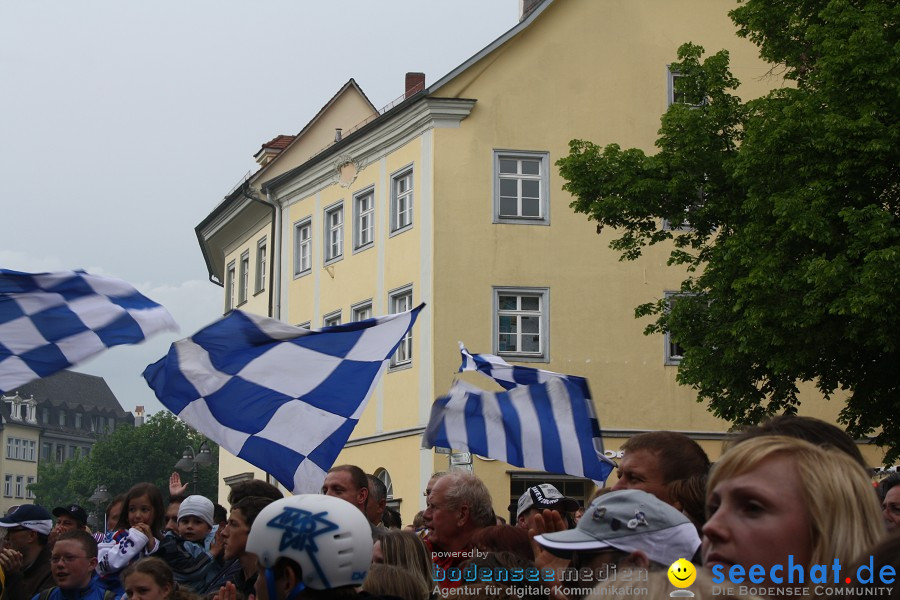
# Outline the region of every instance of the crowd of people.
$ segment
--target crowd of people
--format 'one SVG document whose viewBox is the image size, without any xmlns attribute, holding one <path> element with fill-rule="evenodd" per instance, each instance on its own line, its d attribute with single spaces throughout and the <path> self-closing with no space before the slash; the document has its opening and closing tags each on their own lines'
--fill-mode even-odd
<svg viewBox="0 0 900 600">
<path fill-rule="evenodd" d="M 48 511 L 38 505 L 22 505 L 1 520 L 0 574 L 3 600 L 195 600 L 199 598 L 218 600 L 347 600 L 359 597 L 427 600 L 465 595 L 484 599 L 573 600 L 594 596 L 713 597 L 831 597 L 857 595 L 900 597 L 900 477 L 893 475 L 875 484 L 855 443 L 839 428 L 815 419 L 785 415 L 733 437 L 714 466 L 697 442 L 677 432 L 648 432 L 627 440 L 614 487 L 598 489 L 584 504 L 547 483 L 530 486 L 509 508 L 512 524 L 494 512 L 495 503 L 484 483 L 474 474 L 458 470 L 434 474 L 425 487 L 426 507 L 406 528 L 388 506 L 385 484 L 353 464 L 333 467 L 326 475 L 321 494 L 284 497 L 276 487 L 259 479 L 234 484 L 228 498 L 229 511 L 200 495 L 188 495 L 177 474 L 170 478 L 167 503 L 156 485 L 140 482 L 108 504 L 105 531 L 89 533 L 86 511 L 75 503 Z"/>
</svg>

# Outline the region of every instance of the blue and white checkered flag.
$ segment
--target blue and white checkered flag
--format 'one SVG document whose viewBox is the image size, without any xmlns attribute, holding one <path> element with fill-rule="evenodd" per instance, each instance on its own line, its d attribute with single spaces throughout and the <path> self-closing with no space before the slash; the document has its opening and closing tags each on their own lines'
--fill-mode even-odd
<svg viewBox="0 0 900 600">
<path fill-rule="evenodd" d="M 501 419 L 505 427 L 510 427 L 504 435 L 526 436 L 530 447 L 553 443 L 552 427 L 556 427 L 559 432 L 565 454 L 584 456 L 582 472 L 562 471 L 552 471 L 590 477 L 596 481 L 604 482 L 615 465 L 604 453 L 602 434 L 587 380 L 583 377 L 509 364 L 499 356 L 488 354 L 470 354 L 461 341 L 459 345 L 462 359 L 459 371 L 477 371 L 490 378 L 506 390 L 513 391 L 524 389 L 532 389 L 539 396 L 523 393 L 508 396 L 523 404 L 513 406 L 514 411 L 532 411 L 528 404 L 556 397 L 559 405 L 559 392 L 554 396 L 548 395 L 546 384 L 555 381 L 565 382 L 566 395 L 572 406 L 573 414 L 580 414 L 588 428 L 565 429 L 570 426 L 566 423 L 542 422 L 536 424 L 526 419 L 523 427 Z M 483 455 L 528 468 L 543 468 L 538 460 L 531 460 L 529 464 L 516 464 L 500 456 L 485 454 Z M 542 412 L 544 419 L 559 414 L 564 416 L 570 413 L 564 412 Z M 458 383 L 455 387 L 457 396 L 464 387 Z M 443 444 L 447 447 L 460 448 L 451 444 Z M 571 437 L 571 433 L 577 433 L 578 438 Z M 550 447 L 550 455 L 556 451 Z M 598 477 L 587 473 L 592 473 L 602 475 Z"/>
<path fill-rule="evenodd" d="M 318 493 L 326 475 L 351 434 L 389 360 L 425 304 L 410 311 L 312 331 L 292 326 L 277 320 L 236 310 L 190 337 L 172 344 L 167 356 L 148 366 L 143 375 L 161 402 L 187 424 L 212 439 L 228 451 L 273 475 L 282 485 L 296 493 Z"/>
<path fill-rule="evenodd" d="M 76 364 L 112 346 L 137 343 L 157 332 L 168 330 L 178 331 L 178 327 L 166 309 L 142 295 L 129 284 L 116 279 L 74 271 L 33 274 L 0 269 L 0 392 L 8 391 Z"/>
</svg>

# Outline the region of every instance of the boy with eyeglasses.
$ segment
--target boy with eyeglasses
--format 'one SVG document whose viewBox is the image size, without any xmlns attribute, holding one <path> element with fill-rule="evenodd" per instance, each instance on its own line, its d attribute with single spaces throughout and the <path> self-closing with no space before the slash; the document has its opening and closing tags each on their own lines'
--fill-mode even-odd
<svg viewBox="0 0 900 600">
<path fill-rule="evenodd" d="M 60 534 L 53 548 L 50 559 L 52 574 L 57 586 L 35 595 L 32 600 L 110 600 L 115 597 L 114 593 L 103 588 L 95 571 L 97 564 L 97 544 L 92 535 L 82 530 L 70 530 Z"/>
</svg>

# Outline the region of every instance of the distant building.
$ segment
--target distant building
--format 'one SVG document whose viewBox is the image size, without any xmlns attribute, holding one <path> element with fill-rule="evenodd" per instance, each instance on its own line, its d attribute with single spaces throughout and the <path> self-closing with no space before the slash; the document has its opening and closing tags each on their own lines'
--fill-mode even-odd
<svg viewBox="0 0 900 600">
<path fill-rule="evenodd" d="M 69 371 L 63 371 L 48 377 L 36 380 L 0 396 L 0 438 L 5 449 L 0 456 L 0 471 L 3 475 L 2 493 L 0 493 L 0 513 L 4 513 L 9 507 L 32 501 L 34 496 L 27 489 L 28 484 L 36 482 L 38 461 L 50 460 L 59 463 L 69 459 L 87 456 L 101 434 L 112 431 L 123 424 L 134 425 L 134 416 L 123 409 L 103 378 Z"/>
</svg>

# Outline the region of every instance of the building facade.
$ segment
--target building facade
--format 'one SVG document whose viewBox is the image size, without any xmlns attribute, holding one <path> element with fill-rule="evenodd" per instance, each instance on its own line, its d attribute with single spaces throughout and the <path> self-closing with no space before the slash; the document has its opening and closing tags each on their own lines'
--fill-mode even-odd
<svg viewBox="0 0 900 600">
<path fill-rule="evenodd" d="M 621 262 L 585 216 L 574 214 L 554 162 L 568 153 L 568 141 L 579 138 L 653 151 L 661 116 L 674 99 L 673 74 L 668 67 L 681 43 L 692 41 L 712 52 L 727 48 L 745 100 L 784 84 L 757 55 L 756 47 L 737 37 L 724 4 L 715 0 L 672 3 L 665 0 L 527 1 L 520 21 L 476 55 L 425 89 L 412 73 L 398 102 L 353 124 L 328 105 L 317 118 L 342 130 L 328 145 L 312 154 L 284 151 L 236 190 L 196 228 L 212 278 L 225 285 L 225 311 L 236 306 L 313 328 L 396 312 L 427 302 L 409 339 L 404 340 L 338 462 L 356 464 L 388 481 L 406 523 L 425 505 L 422 490 L 432 471 L 447 470 L 451 458 L 419 447 L 433 400 L 449 389 L 459 364 L 458 340 L 473 352 L 498 354 L 512 362 L 589 378 L 608 453 L 614 457 L 627 436 L 663 428 L 690 434 L 716 459 L 728 424 L 710 415 L 691 391 L 675 383 L 680 349 L 663 336 L 644 336 L 645 322 L 634 319 L 634 307 L 677 291 L 685 273 L 667 266 L 668 248 L 652 247 L 636 262 Z M 474 469 L 490 486 L 498 514 L 532 482 L 549 480 L 576 498 L 591 493 L 590 481 L 533 473 L 479 457 L 453 456 L 454 466 Z M 807 388 L 804 413 L 834 421 L 840 405 L 818 401 L 811 385 Z M 259 470 L 221 452 L 220 473 L 227 477 L 263 476 Z M 863 451 L 875 466 L 881 456 L 868 446 Z M 309 134 L 309 127 L 290 142 L 297 145 Z M 477 374 L 462 377 L 479 383 Z"/>
<path fill-rule="evenodd" d="M 42 461 L 62 462 L 88 455 L 101 434 L 107 433 L 124 424 L 134 425 L 134 416 L 123 409 L 105 381 L 100 377 L 68 371 L 61 371 L 51 376 L 33 381 L 0 396 L 0 422 L 4 452 L 0 461 L 0 471 L 3 475 L 3 486 L 0 498 L 0 509 L 4 514 L 12 506 L 32 502 L 34 497 L 27 486 L 37 480 L 37 464 Z"/>
</svg>

